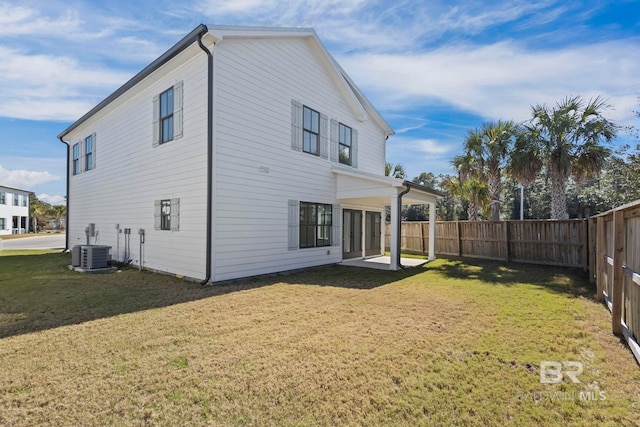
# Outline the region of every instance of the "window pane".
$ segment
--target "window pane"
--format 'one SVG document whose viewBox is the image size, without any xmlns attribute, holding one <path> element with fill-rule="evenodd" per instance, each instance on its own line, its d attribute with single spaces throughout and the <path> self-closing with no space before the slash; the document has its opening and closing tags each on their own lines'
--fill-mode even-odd
<svg viewBox="0 0 640 427">
<path fill-rule="evenodd" d="M 303 127 L 304 129 L 314 133 L 319 133 L 319 113 L 305 106 L 303 109 Z"/>
<path fill-rule="evenodd" d="M 167 111 L 172 114 L 174 110 L 174 93 L 173 88 L 172 88 L 167 91 Z"/>
<path fill-rule="evenodd" d="M 311 110 L 306 107 L 304 107 L 303 112 L 303 127 L 306 129 L 310 130 L 311 128 Z"/>
<path fill-rule="evenodd" d="M 351 155 L 350 147 L 344 145 L 340 145 L 339 158 L 340 163 L 344 164 L 351 165 Z"/>
<path fill-rule="evenodd" d="M 165 142 L 169 141 L 173 139 L 173 116 L 170 116 L 170 117 L 163 119 L 161 123 L 162 123 L 162 137 L 161 142 Z"/>
<path fill-rule="evenodd" d="M 173 87 L 164 92 L 160 96 L 160 117 L 163 118 L 169 115 L 173 114 L 174 109 L 173 94 Z"/>
<path fill-rule="evenodd" d="M 171 200 L 161 200 L 161 210 L 160 214 L 161 218 L 161 230 L 171 230 Z"/>
</svg>

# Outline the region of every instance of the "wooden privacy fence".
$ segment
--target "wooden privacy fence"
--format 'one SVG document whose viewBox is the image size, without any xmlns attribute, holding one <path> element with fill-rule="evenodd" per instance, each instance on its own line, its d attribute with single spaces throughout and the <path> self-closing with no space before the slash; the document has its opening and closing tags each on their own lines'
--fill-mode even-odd
<svg viewBox="0 0 640 427">
<path fill-rule="evenodd" d="M 548 220 L 527 220 L 525 221 L 474 221 L 440 222 L 436 223 L 436 254 L 519 262 L 582 268 L 586 270 L 588 266 L 587 220 L 552 221 Z M 402 222 L 401 250 L 408 253 L 426 254 L 428 252 L 429 232 L 428 222 Z M 386 244 L 388 249 L 390 240 L 389 227 L 387 227 Z"/>
<path fill-rule="evenodd" d="M 637 342 L 640 334 L 640 201 L 629 204 L 589 219 L 590 233 L 596 237 L 589 240 L 591 259 L 595 258 L 595 263 L 591 263 L 589 271 L 591 280 L 596 282 L 598 300 L 605 301 L 612 314 L 612 330 L 615 334 L 624 336 L 636 359 L 640 364 L 640 347 Z"/>
</svg>

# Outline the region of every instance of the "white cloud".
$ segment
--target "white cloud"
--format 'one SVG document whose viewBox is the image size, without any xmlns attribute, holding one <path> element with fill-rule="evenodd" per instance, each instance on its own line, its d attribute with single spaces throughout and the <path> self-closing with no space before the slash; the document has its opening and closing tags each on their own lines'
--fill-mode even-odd
<svg viewBox="0 0 640 427">
<path fill-rule="evenodd" d="M 6 2 L 0 2 L 0 36 L 20 36 L 30 34 L 42 34 L 43 30 L 50 34 L 67 34 L 77 28 L 81 25 L 77 12 L 68 9 L 61 15 L 54 18 L 43 16 L 39 10 Z"/>
<path fill-rule="evenodd" d="M 64 196 L 56 195 L 51 195 L 44 193 L 40 194 L 38 194 L 37 197 L 40 201 L 43 201 L 52 205 L 63 205 L 67 202 Z"/>
<path fill-rule="evenodd" d="M 449 161 L 453 156 L 453 153 L 459 149 L 458 145 L 433 139 L 414 138 L 394 135 L 390 137 L 387 143 L 387 161 L 393 164 L 400 163 L 404 166 L 407 173 L 407 177 L 411 179 L 423 172 L 432 172 L 436 175 L 450 173 L 451 169 Z"/>
<path fill-rule="evenodd" d="M 401 147 L 405 150 L 422 153 L 428 155 L 442 155 L 450 152 L 455 148 L 448 145 L 432 139 L 418 139 L 406 137 L 391 136 L 389 140 L 388 144 L 397 147 Z"/>
<path fill-rule="evenodd" d="M 65 56 L 33 55 L 0 46 L 0 57 L 4 58 L 0 64 L 0 91 L 3 95 L 0 104 L 0 116 L 40 120 L 75 120 L 87 111 L 112 90 L 129 79 L 129 74 L 78 63 L 77 60 Z"/>
<path fill-rule="evenodd" d="M 61 178 L 46 171 L 31 171 L 22 169 L 16 170 L 9 170 L 0 165 L 0 183 L 6 186 L 25 190 L 29 190 L 36 186 L 50 182 L 59 180 Z"/>
<path fill-rule="evenodd" d="M 468 45 L 453 47 L 449 46 L 427 52 L 414 54 L 358 54 L 338 58 L 342 65 L 366 93 L 373 94 L 374 104 L 386 110 L 400 110 L 427 105 L 435 100 L 478 115 L 487 119 L 506 119 L 523 120 L 529 118 L 530 106 L 541 103 L 552 103 L 568 95 L 580 95 L 587 98 L 603 94 L 615 108 L 607 116 L 623 124 L 632 119 L 638 95 L 637 59 L 640 55 L 639 39 L 627 39 L 593 45 L 543 51 L 531 51 L 512 41 L 482 46 Z"/>
</svg>

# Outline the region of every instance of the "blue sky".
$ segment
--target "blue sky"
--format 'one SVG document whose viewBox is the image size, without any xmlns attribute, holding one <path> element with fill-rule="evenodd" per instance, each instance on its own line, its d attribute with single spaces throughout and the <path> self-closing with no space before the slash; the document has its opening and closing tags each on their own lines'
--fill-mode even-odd
<svg viewBox="0 0 640 427">
<path fill-rule="evenodd" d="M 500 119 L 526 120 L 533 104 L 552 104 L 570 94 L 589 98 L 602 94 L 612 106 L 606 116 L 625 126 L 639 125 L 633 111 L 640 109 L 640 0 L 604 1 L 545 0 L 478 1 L 335 0 L 281 1 L 273 0 L 111 1 L 97 2 L 86 0 L 0 1 L 0 184 L 33 191 L 43 200 L 62 204 L 65 191 L 65 147 L 55 136 L 199 24 L 314 27 L 323 43 L 396 131 L 387 143 L 387 161 L 404 164 L 410 179 L 422 172 L 451 173 L 450 160 L 460 152 L 467 130 L 482 126 L 482 122 Z M 623 133 L 615 144 L 634 142 Z"/>
</svg>

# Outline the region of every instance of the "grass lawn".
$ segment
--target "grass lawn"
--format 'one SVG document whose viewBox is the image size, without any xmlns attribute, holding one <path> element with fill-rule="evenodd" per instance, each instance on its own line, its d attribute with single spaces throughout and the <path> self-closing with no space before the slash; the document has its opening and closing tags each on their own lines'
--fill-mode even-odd
<svg viewBox="0 0 640 427">
<path fill-rule="evenodd" d="M 544 267 L 465 260 L 440 260 L 396 273 L 336 266 L 206 288 L 170 277 L 130 269 L 108 275 L 84 275 L 68 271 L 69 254 L 3 251 L 0 256 L 0 425 L 442 425 L 534 425 L 638 425 L 640 421 L 640 369 L 628 348 L 610 332 L 610 313 L 592 298 L 594 291 L 581 272 Z M 585 367 L 577 385 L 566 378 L 559 384 L 540 384 L 540 361 L 578 361 Z"/>
</svg>

